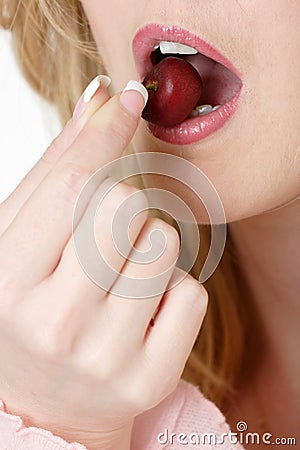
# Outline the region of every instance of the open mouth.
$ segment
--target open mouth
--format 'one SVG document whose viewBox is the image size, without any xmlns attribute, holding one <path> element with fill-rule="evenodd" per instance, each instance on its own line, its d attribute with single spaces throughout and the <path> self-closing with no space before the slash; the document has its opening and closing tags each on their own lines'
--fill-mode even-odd
<svg viewBox="0 0 300 450">
<path fill-rule="evenodd" d="M 195 68 L 201 77 L 203 84 L 202 94 L 194 108 L 182 123 L 167 128 L 157 124 L 147 123 L 148 130 L 157 138 L 166 142 L 180 145 L 195 143 L 214 133 L 226 123 L 235 111 L 243 85 L 240 74 L 232 64 L 216 50 L 197 36 L 184 29 L 173 26 L 164 26 L 156 24 L 149 24 L 137 31 L 133 41 L 133 53 L 139 76 L 142 81 L 149 71 L 164 58 L 174 56 L 185 60 Z"/>
</svg>

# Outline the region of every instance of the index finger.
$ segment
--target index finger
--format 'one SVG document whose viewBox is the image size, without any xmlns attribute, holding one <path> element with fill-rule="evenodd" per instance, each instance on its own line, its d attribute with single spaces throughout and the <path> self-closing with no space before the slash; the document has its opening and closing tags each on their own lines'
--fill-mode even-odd
<svg viewBox="0 0 300 450">
<path fill-rule="evenodd" d="M 75 108 L 73 118 L 69 120 L 64 128 L 52 142 L 41 158 L 24 178 L 13 192 L 1 205 L 1 219 L 0 234 L 2 234 L 12 221 L 21 207 L 44 178 L 49 172 L 63 152 L 72 144 L 89 119 L 110 97 L 106 89 L 110 83 L 110 78 L 104 75 L 99 75 L 91 81 L 80 98 Z M 82 107 L 84 102 L 84 97 L 86 109 L 82 112 Z M 87 99 L 85 96 L 86 92 L 88 95 Z M 82 114 L 79 116 L 80 109 Z"/>
<path fill-rule="evenodd" d="M 130 81 L 120 96 L 120 92 L 109 100 L 95 113 L 67 151 L 61 156 L 50 172 L 22 208 L 14 221 L 5 234 L 5 238 L 1 245 L 8 246 L 7 253 L 12 261 L 7 260 L 7 265 L 21 276 L 30 267 L 30 277 L 27 281 L 34 284 L 49 275 L 56 266 L 60 258 L 62 251 L 72 232 L 72 217 L 77 198 L 81 189 L 91 176 L 100 168 L 119 157 L 129 144 L 137 128 L 148 95 L 144 86 L 140 82 Z M 15 242 L 13 247 L 18 249 L 17 255 L 11 253 L 11 242 Z"/>
</svg>

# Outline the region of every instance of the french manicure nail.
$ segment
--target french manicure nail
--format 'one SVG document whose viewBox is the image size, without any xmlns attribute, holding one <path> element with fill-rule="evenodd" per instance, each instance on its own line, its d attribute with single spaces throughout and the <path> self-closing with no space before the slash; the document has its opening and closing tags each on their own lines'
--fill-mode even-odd
<svg viewBox="0 0 300 450">
<path fill-rule="evenodd" d="M 110 77 L 109 77 L 105 75 L 99 75 L 93 79 L 86 88 L 76 105 L 73 114 L 73 120 L 76 120 L 81 116 L 85 109 L 87 104 L 89 103 L 100 87 L 102 87 L 106 88 L 110 85 L 111 81 Z"/>
<path fill-rule="evenodd" d="M 148 94 L 147 90 L 142 83 L 138 82 L 134 80 L 130 80 L 127 84 L 122 93 L 120 97 L 120 101 L 123 106 L 132 114 L 138 117 L 142 112 L 147 102 L 148 98 Z"/>
</svg>

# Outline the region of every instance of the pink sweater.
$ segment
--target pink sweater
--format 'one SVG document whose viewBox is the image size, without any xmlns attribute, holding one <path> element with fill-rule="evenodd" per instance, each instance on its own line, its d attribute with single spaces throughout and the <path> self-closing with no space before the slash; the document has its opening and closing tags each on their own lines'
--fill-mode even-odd
<svg viewBox="0 0 300 450">
<path fill-rule="evenodd" d="M 241 445 L 233 443 L 233 439 L 223 435 L 229 433 L 229 428 L 224 417 L 214 404 L 204 398 L 197 388 L 181 379 L 176 390 L 156 407 L 137 417 L 134 422 L 131 446 L 131 450 L 151 450 L 168 449 L 172 450 L 195 449 L 243 450 Z M 4 404 L 0 400 L 0 450 L 86 450 L 86 447 L 78 443 L 69 443 L 45 430 L 33 427 L 25 428 L 20 417 L 10 415 L 5 409 Z M 203 433 L 213 433 L 213 437 L 204 438 Z M 176 433 L 175 437 L 172 433 Z"/>
</svg>

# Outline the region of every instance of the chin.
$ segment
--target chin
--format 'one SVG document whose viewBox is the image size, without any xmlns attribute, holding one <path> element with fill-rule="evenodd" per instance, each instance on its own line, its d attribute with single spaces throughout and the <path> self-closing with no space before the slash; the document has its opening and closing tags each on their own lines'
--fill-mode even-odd
<svg viewBox="0 0 300 450">
<path fill-rule="evenodd" d="M 148 192 L 151 208 L 156 208 L 164 211 L 175 219 L 182 222 L 215 225 L 234 222 L 261 215 L 265 215 L 290 203 L 297 195 L 285 190 L 279 183 L 275 186 L 267 184 L 263 174 L 257 174 L 256 181 L 236 166 L 230 171 L 223 170 L 217 171 L 209 163 L 203 164 L 198 161 L 191 162 L 181 155 L 166 152 L 164 148 L 155 148 L 139 141 L 139 145 L 134 146 L 135 156 L 137 160 L 144 187 Z M 141 149 L 146 150 L 140 153 Z"/>
</svg>

